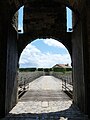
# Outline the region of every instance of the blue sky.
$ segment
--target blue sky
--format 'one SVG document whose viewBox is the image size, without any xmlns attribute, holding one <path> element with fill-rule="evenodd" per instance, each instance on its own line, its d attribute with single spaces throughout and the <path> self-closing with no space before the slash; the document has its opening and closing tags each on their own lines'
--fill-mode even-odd
<svg viewBox="0 0 90 120">
<path fill-rule="evenodd" d="M 19 62 L 19 66 L 23 68 L 30 67 L 43 67 L 43 68 L 47 67 L 51 67 L 55 65 L 56 64 L 65 64 L 69 63 L 67 64 L 71 65 L 71 59 L 67 49 L 66 49 L 64 45 L 56 40 L 52 39 L 36 39 L 36 40 L 26 46 L 26 47 L 23 51 L 20 58 Z M 22 31 L 21 33 L 23 33 L 23 18 L 22 20 L 23 16 L 23 7 L 22 7 L 19 12 L 19 16 L 18 29 Z M 71 21 L 72 23 L 70 16 L 71 16 L 71 12 L 68 8 L 67 10 L 68 14 L 68 19 L 67 26 L 71 28 L 72 26 Z"/>
<path fill-rule="evenodd" d="M 69 30 L 68 28 L 72 28 L 72 11 L 67 7 L 66 6 L 67 16 L 67 32 L 72 32 L 70 31 Z"/>
<path fill-rule="evenodd" d="M 71 62 L 71 59 L 67 49 L 66 49 L 64 45 L 57 41 L 53 39 L 38 39 L 32 42 L 32 43 L 27 45 L 25 49 L 24 49 L 22 53 L 19 61 L 20 67 L 20 68 L 23 67 L 23 68 L 30 67 L 38 67 L 36 68 L 44 67 L 42 68 L 52 67 L 56 64 L 67 64 L 67 62 L 70 66 Z"/>
<path fill-rule="evenodd" d="M 18 12 L 19 13 L 18 18 L 18 30 L 21 30 L 21 33 L 23 33 L 23 8 L 25 7 L 21 7 Z"/>
</svg>

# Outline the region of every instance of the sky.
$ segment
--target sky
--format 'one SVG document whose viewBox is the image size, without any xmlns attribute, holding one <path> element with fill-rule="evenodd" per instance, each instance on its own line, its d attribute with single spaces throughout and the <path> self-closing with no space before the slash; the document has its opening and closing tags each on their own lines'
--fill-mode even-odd
<svg viewBox="0 0 90 120">
<path fill-rule="evenodd" d="M 23 10 L 24 6 L 23 6 L 19 9 L 18 14 L 19 14 L 18 17 L 18 30 L 21 30 L 20 34 L 21 33 L 23 33 Z"/>
<path fill-rule="evenodd" d="M 32 67 L 41 68 L 48 68 L 52 67 L 56 64 L 67 64 L 71 65 L 71 58 L 69 53 L 65 46 L 61 43 L 56 40 L 55 40 L 51 38 L 52 39 L 37 39 L 32 42 L 26 46 L 26 47 L 21 54 L 19 62 L 19 67 L 22 68 L 28 68 Z M 19 10 L 18 27 L 18 29 L 22 31 L 20 32 L 23 33 L 23 7 Z M 71 12 L 67 7 L 67 32 L 69 27 L 70 29 L 72 26 L 71 22 L 72 22 L 70 18 L 71 14 Z"/>
<path fill-rule="evenodd" d="M 70 66 L 71 62 L 71 59 L 69 54 L 68 51 L 63 44 L 53 39 L 38 39 L 32 42 L 32 43 L 27 45 L 25 49 L 23 51 L 20 58 L 19 62 L 20 68 L 34 67 L 39 68 L 47 68 L 52 67 L 56 64 L 67 64 L 67 62 Z"/>
</svg>

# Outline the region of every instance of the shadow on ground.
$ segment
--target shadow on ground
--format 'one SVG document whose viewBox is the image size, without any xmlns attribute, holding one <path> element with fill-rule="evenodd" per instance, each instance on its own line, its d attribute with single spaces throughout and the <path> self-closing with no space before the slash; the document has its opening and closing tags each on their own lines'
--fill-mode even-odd
<svg viewBox="0 0 90 120">
<path fill-rule="evenodd" d="M 88 120 L 87 116 L 80 112 L 78 108 L 73 104 L 69 107 L 71 108 L 66 109 L 66 110 L 54 112 L 44 113 L 37 114 L 35 113 L 29 113 L 15 114 L 10 113 L 5 119 L 5 120 L 9 119 L 7 120 L 11 119 L 9 120 Z"/>
</svg>

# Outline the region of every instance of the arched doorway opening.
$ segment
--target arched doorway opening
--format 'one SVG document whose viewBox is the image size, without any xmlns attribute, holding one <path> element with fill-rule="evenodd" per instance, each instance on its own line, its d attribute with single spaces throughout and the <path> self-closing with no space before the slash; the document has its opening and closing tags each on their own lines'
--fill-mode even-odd
<svg viewBox="0 0 90 120">
<path fill-rule="evenodd" d="M 66 100 L 62 94 L 62 80 L 59 84 L 58 79 L 54 79 L 57 81 L 53 81 L 54 77 L 52 76 L 57 76 L 57 74 L 55 75 L 53 75 L 57 72 L 52 70 L 54 69 L 55 70 L 62 70 L 57 67 L 67 66 L 66 67 L 72 66 L 71 65 L 71 60 L 70 55 L 64 45 L 57 41 L 53 39 L 38 39 L 33 42 L 27 45 L 25 49 L 23 51 L 21 55 L 21 57 L 19 61 L 20 66 L 20 70 L 23 72 L 19 74 L 22 75 L 18 77 L 22 77 L 18 79 L 21 80 L 22 80 L 22 84 L 23 82 L 23 80 L 29 83 L 29 91 L 30 95 L 28 94 L 25 99 L 23 97 L 25 94 L 21 97 L 20 96 L 21 104 L 24 102 L 29 101 L 30 105 L 31 105 L 29 108 L 28 114 L 32 113 L 37 114 L 42 114 L 46 113 L 49 114 L 49 112 L 56 112 L 63 110 L 63 111 L 70 107 L 72 103 L 70 100 L 72 98 L 66 97 Z M 51 72 L 52 74 L 45 75 L 41 69 L 45 69 L 44 68 L 52 69 Z M 65 100 L 63 101 L 67 103 L 67 98 L 69 104 L 66 105 L 66 107 L 62 105 L 59 106 L 60 102 L 62 98 L 63 99 Z M 62 73 L 63 72 L 62 71 L 58 71 L 58 73 Z M 35 107 L 37 103 L 37 108 L 33 109 Z M 34 75 L 37 74 L 38 74 L 39 71 L 39 75 L 37 76 Z M 58 78 L 62 77 L 58 74 L 60 76 L 56 78 Z M 34 80 L 35 78 L 34 77 L 39 79 Z M 30 104 L 33 103 L 33 106 Z M 27 97 L 28 98 L 30 99 L 27 100 Z M 59 109 L 58 110 L 58 105 L 59 107 Z M 52 110 L 48 110 L 51 109 L 52 107 Z M 63 66 L 60 66 L 61 64 Z M 32 70 L 32 72 L 29 71 Z M 26 99 L 26 101 L 22 101 L 25 100 Z M 24 111 L 23 111 L 23 112 L 27 113 Z M 24 105 L 23 107 L 25 108 Z M 58 64 L 59 66 L 57 66 Z M 34 73 L 33 71 L 34 69 Z M 33 78 L 33 74 L 34 76 Z M 33 79 L 31 79 L 32 77 Z M 55 108 L 56 106 L 56 110 Z M 13 112 L 15 111 L 11 111 Z M 12 113 L 14 114 L 16 113 Z M 41 77 L 39 78 L 38 77 Z M 19 102 L 20 104 L 20 101 Z M 52 105 L 53 104 L 55 105 Z"/>
</svg>

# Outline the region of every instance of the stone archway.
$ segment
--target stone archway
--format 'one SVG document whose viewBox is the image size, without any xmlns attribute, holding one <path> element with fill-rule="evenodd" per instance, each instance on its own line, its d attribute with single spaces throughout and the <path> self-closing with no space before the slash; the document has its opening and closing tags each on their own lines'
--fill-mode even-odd
<svg viewBox="0 0 90 120">
<path fill-rule="evenodd" d="M 25 33 L 22 35 L 20 35 L 19 44 L 19 52 L 21 52 L 24 47 L 25 47 L 28 42 L 27 40 L 27 43 L 25 39 L 27 39 L 30 41 L 31 41 L 36 38 L 49 38 L 51 37 L 57 39 L 61 42 L 67 47 L 71 54 L 73 59 L 73 64 L 72 62 L 73 67 L 73 71 L 74 87 L 74 96 L 73 101 L 78 105 L 81 110 L 85 112 L 86 111 L 85 86 L 86 85 L 84 75 L 84 65 L 83 60 L 84 62 L 83 53 L 83 40 L 82 40 L 80 31 L 82 31 L 81 27 L 78 35 L 78 32 L 77 35 L 74 36 L 74 34 L 76 30 L 77 26 L 79 23 L 77 24 L 79 18 L 78 7 L 77 9 L 73 9 L 76 14 L 77 12 L 78 17 L 73 14 L 73 31 L 72 36 L 71 38 L 71 33 L 67 33 L 65 28 L 66 24 L 64 20 L 65 18 L 65 8 L 66 3 L 62 4 L 57 4 L 57 2 L 51 4 L 46 2 L 44 3 L 40 1 L 39 2 L 40 3 L 38 6 L 38 2 L 37 2 L 35 1 L 30 4 L 31 3 L 26 3 L 25 9 L 24 20 L 24 29 Z M 61 15 L 63 20 L 60 21 L 60 15 Z M 73 54 L 72 51 L 72 43 L 73 45 Z M 53 7 L 58 9 L 54 9 L 53 11 Z M 29 12 L 31 9 L 31 15 Z M 80 84 L 82 86 L 79 88 Z M 50 23 L 49 21 L 50 19 Z M 78 60 L 79 58 L 79 62 Z M 78 72 L 79 70 L 79 74 Z M 79 89 L 79 93 L 78 91 Z M 74 3 L 73 4 L 74 6 Z M 55 19 L 52 19 L 53 18 Z M 78 37 L 79 36 L 81 37 Z M 81 101 L 83 102 L 80 102 Z"/>
<path fill-rule="evenodd" d="M 89 23 L 90 25 L 90 17 L 89 12 L 90 4 L 89 0 L 78 0 L 78 2 L 75 0 L 67 0 L 69 1 L 63 0 L 63 4 L 62 6 L 61 4 L 61 10 L 65 10 L 65 6 L 63 6 L 64 5 L 66 5 L 70 7 L 76 12 L 80 19 L 76 27 L 75 24 L 76 26 L 77 16 L 76 18 L 73 14 L 73 26 L 74 24 L 75 28 L 73 31 L 72 38 L 71 35 L 67 35 L 65 32 L 65 29 L 61 30 L 60 34 L 61 33 L 64 33 L 59 35 L 59 31 L 58 33 L 57 31 L 55 35 L 55 28 L 52 33 L 48 34 L 49 35 L 45 34 L 45 28 L 43 29 L 43 33 L 40 33 L 35 35 L 36 31 L 35 33 L 31 31 L 30 35 L 26 34 L 17 36 L 17 34 L 16 30 L 12 27 L 11 22 L 12 18 L 14 14 L 22 5 L 26 5 L 27 7 L 28 0 L 22 1 L 24 0 L 8 0 L 6 1 L 1 1 L 0 4 L 0 16 L 1 14 L 0 21 L 0 40 L 1 38 L 0 45 L 0 54 L 3 56 L 0 56 L 0 60 L 1 60 L 0 64 L 1 68 L 0 71 L 1 75 L 0 76 L 0 80 L 2 84 L 0 84 L 0 93 L 1 97 L 0 102 L 0 115 L 1 117 L 8 113 L 16 103 L 17 101 L 17 82 L 15 81 L 18 61 L 17 53 L 21 54 L 20 53 L 27 43 L 27 42 L 29 42 L 24 39 L 30 38 L 31 40 L 39 37 L 40 38 L 44 36 L 45 39 L 45 37 L 51 37 L 53 33 L 53 37 L 59 40 L 62 38 L 64 43 L 63 44 L 69 47 L 67 47 L 72 54 L 73 64 L 73 69 L 74 89 L 74 102 L 79 106 L 81 110 L 85 112 L 89 115 L 90 108 L 88 106 L 90 102 L 90 97 L 89 93 L 90 87 L 90 75 L 89 77 L 90 69 L 90 38 L 89 34 L 90 30 Z M 30 28 L 28 32 L 26 27 L 23 29 L 26 29 L 26 33 L 30 32 L 31 28 Z M 35 0 L 32 1 L 33 7 L 32 7 L 33 9 L 34 5 Z M 58 0 L 52 0 L 55 2 L 53 3 L 58 3 Z M 60 4 L 62 3 L 62 0 L 59 0 Z M 15 41 L 18 41 L 18 50 L 17 47 L 17 42 Z M 57 24 L 60 25 L 61 24 L 56 21 Z M 58 32 L 58 27 L 56 27 L 56 29 Z M 40 0 L 36 3 L 39 4 L 37 3 L 42 1 Z M 27 22 L 29 21 L 25 21 L 23 22 Z M 64 24 L 62 24 L 61 29 L 63 25 Z M 34 36 L 31 35 L 35 34 L 34 35 Z M 70 40 L 69 42 L 67 41 Z"/>
</svg>

